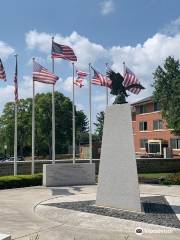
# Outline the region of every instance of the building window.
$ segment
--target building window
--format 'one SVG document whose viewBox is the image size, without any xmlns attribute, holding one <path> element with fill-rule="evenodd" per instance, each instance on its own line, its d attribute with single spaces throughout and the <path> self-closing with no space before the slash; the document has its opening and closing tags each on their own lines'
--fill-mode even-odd
<svg viewBox="0 0 180 240">
<path fill-rule="evenodd" d="M 163 129 L 163 121 L 161 120 L 154 120 L 153 123 L 153 129 L 156 130 Z"/>
<path fill-rule="evenodd" d="M 180 149 L 180 139 L 171 139 L 171 148 L 174 149 Z"/>
<path fill-rule="evenodd" d="M 140 142 L 140 148 L 146 148 L 146 143 L 147 145 L 148 141 L 147 139 L 141 139 Z"/>
<path fill-rule="evenodd" d="M 157 102 L 155 102 L 154 105 L 154 111 L 160 111 L 160 104 Z"/>
<path fill-rule="evenodd" d="M 146 105 L 142 105 L 140 106 L 139 107 L 139 112 L 140 114 L 147 113 L 147 109 Z"/>
<path fill-rule="evenodd" d="M 147 129 L 147 122 L 143 121 L 144 122 L 140 122 L 139 125 L 139 130 L 142 131 L 146 131 Z"/>
</svg>

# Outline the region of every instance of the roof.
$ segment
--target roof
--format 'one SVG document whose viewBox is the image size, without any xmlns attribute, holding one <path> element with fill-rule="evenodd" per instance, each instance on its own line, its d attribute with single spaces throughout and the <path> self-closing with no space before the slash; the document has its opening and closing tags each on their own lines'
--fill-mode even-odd
<svg viewBox="0 0 180 240">
<path fill-rule="evenodd" d="M 131 104 L 133 106 L 138 105 L 149 102 L 152 102 L 152 96 L 148 96 L 150 97 L 147 97 L 138 101 Z"/>
</svg>

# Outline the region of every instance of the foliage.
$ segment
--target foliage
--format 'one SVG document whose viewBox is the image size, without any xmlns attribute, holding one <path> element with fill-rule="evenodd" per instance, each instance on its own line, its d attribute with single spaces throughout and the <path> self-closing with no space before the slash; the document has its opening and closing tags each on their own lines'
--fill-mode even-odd
<svg viewBox="0 0 180 240">
<path fill-rule="evenodd" d="M 154 182 L 166 185 L 180 185 L 180 172 L 176 173 L 150 173 L 142 174 L 138 174 L 139 178 L 140 181 L 142 182 L 146 182 L 146 180 L 156 181 Z"/>
<path fill-rule="evenodd" d="M 120 104 L 127 103 L 126 100 L 126 99 L 125 95 L 121 93 L 120 95 L 119 93 L 118 97 L 117 95 L 113 103 L 114 104 Z"/>
<path fill-rule="evenodd" d="M 137 175 L 140 177 L 143 177 L 149 179 L 156 179 L 169 176 L 170 175 L 172 175 L 172 173 L 142 173 Z"/>
<path fill-rule="evenodd" d="M 167 177 L 167 181 L 169 184 L 176 185 L 180 185 L 180 172 L 172 174 Z"/>
<path fill-rule="evenodd" d="M 36 174 L 34 175 L 24 175 L 10 176 L 6 176 L 0 177 L 0 189 L 6 189 L 24 187 L 33 186 L 42 185 L 42 174 Z"/>
<path fill-rule="evenodd" d="M 102 111 L 96 115 L 97 121 L 97 122 L 93 124 L 96 126 L 96 130 L 95 131 L 97 136 L 100 141 L 102 140 L 103 131 L 104 121 L 104 112 Z"/>
<path fill-rule="evenodd" d="M 89 144 L 89 133 L 88 132 L 84 132 L 85 133 L 81 133 L 79 136 L 79 144 Z M 97 134 L 92 134 L 92 142 L 98 142 L 100 140 Z"/>
<path fill-rule="evenodd" d="M 31 111 L 32 107 L 32 100 L 28 98 L 26 99 L 21 99 L 18 104 L 18 113 L 17 118 L 18 116 L 18 151 L 20 156 L 22 156 L 24 151 L 25 152 L 27 151 L 25 150 L 30 148 L 31 140 L 31 121 L 30 121 L 32 113 Z M 5 105 L 3 113 L 1 117 L 0 118 L 0 124 L 1 134 L 0 141 L 1 148 L 0 150 L 2 154 L 4 151 L 4 144 L 6 144 L 8 148 L 9 155 L 13 155 L 14 135 L 14 102 L 10 102 Z"/>
<path fill-rule="evenodd" d="M 43 93 L 41 94 L 37 94 L 35 98 L 35 151 L 36 155 L 40 155 L 44 156 L 49 155 L 50 159 L 52 150 L 51 148 L 52 140 L 52 97 L 51 93 Z M 56 142 L 56 154 L 64 153 L 68 153 L 69 146 L 72 144 L 72 104 L 71 100 L 59 92 L 55 92 L 55 102 Z M 31 142 L 32 120 L 32 99 L 28 98 L 19 100 L 18 105 L 18 155 L 24 156 L 31 154 Z M 4 152 L 4 144 L 6 144 L 8 148 L 7 149 L 8 155 L 13 155 L 14 133 L 14 103 L 10 102 L 5 105 L 4 110 L 0 119 L 0 153 L 3 154 Z M 87 118 L 83 111 L 75 111 L 76 117 L 76 133 L 77 135 L 82 132 L 86 132 L 88 123 Z"/>
<path fill-rule="evenodd" d="M 167 122 L 169 129 L 173 129 L 173 133 L 177 135 L 180 135 L 180 64 L 179 60 L 175 60 L 173 57 L 169 57 L 165 60 L 164 67 L 158 66 L 154 74 L 154 91 L 153 95 L 156 102 L 159 102 L 162 112 L 162 116 Z"/>
</svg>

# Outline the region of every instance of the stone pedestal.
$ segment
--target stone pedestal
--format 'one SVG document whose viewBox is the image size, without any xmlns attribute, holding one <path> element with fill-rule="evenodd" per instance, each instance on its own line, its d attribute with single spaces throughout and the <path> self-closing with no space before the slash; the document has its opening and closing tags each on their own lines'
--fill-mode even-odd
<svg viewBox="0 0 180 240">
<path fill-rule="evenodd" d="M 120 105 L 115 105 L 108 107 L 105 113 L 105 117 L 103 133 L 99 174 L 99 178 L 97 194 L 96 203 L 98 205 L 109 207 L 135 211 L 141 211 L 140 198 L 139 192 L 137 171 L 135 155 L 133 137 L 131 110 L 129 104 L 122 104 Z"/>
<path fill-rule="evenodd" d="M 11 236 L 9 235 L 0 233 L 0 240 L 11 240 Z"/>
<path fill-rule="evenodd" d="M 86 163 L 74 163 L 76 164 L 68 163 L 60 163 L 58 164 L 44 164 L 43 167 L 43 186 L 49 187 L 54 186 L 61 186 L 82 185 L 86 185 L 95 184 L 95 165 L 93 162 L 92 164 Z"/>
</svg>

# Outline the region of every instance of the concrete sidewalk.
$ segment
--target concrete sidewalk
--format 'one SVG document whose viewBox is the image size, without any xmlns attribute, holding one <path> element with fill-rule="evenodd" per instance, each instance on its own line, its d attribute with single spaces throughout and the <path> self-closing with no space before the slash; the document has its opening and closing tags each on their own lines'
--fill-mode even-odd
<svg viewBox="0 0 180 240">
<path fill-rule="evenodd" d="M 48 204 L 53 203 L 92 200 L 94 200 L 96 196 L 96 190 L 97 186 L 77 186 L 75 187 L 48 188 L 40 187 L 34 187 L 0 191 L 0 232 L 5 233 L 9 233 L 12 235 L 12 239 L 32 240 L 39 239 L 43 240 L 78 239 L 119 239 L 117 240 L 126 239 L 159 239 L 176 240 L 180 239 L 180 229 L 174 228 L 169 228 L 157 225 L 137 222 L 99 215 L 65 209 L 52 207 Z M 141 196 L 163 195 L 172 206 L 180 220 L 180 186 L 140 185 Z M 144 231 L 143 235 L 139 236 L 135 234 L 136 227 L 141 227 Z"/>
</svg>

